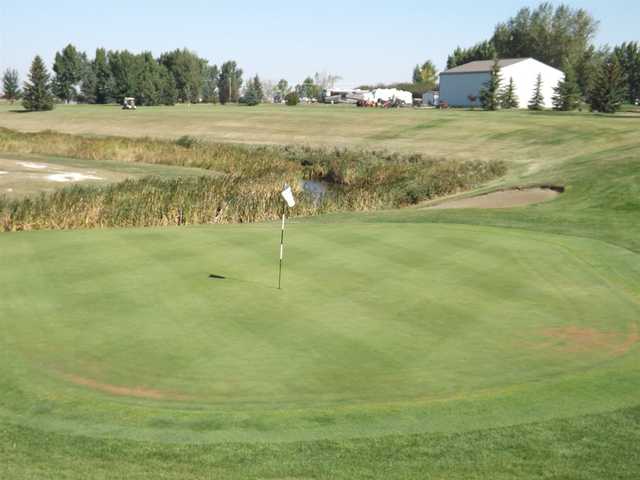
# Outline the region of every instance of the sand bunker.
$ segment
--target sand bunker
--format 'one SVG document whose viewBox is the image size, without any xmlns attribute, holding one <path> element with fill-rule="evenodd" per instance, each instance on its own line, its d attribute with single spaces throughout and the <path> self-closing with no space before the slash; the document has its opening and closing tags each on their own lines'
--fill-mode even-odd
<svg viewBox="0 0 640 480">
<path fill-rule="evenodd" d="M 53 174 L 47 176 L 47 180 L 55 182 L 74 182 L 90 180 L 102 180 L 104 178 L 93 175 L 74 172 L 63 172 L 65 173 Z"/>
<path fill-rule="evenodd" d="M 30 162 L 15 162 L 20 166 L 21 166 L 25 168 L 32 169 L 40 170 L 50 168 L 47 166 L 49 165 Z"/>
<path fill-rule="evenodd" d="M 544 202 L 555 198 L 560 194 L 561 188 L 530 188 L 528 189 L 520 189 L 500 191 L 474 197 L 445 201 L 429 208 L 436 209 L 457 209 L 470 208 L 493 209 L 519 207 Z"/>
</svg>

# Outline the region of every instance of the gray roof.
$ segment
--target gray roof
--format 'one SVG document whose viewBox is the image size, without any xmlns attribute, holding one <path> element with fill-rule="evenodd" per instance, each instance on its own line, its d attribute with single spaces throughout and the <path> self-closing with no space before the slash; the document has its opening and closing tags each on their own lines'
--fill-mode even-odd
<svg viewBox="0 0 640 480">
<path fill-rule="evenodd" d="M 494 64 L 494 60 L 484 60 L 480 61 L 473 61 L 442 72 L 441 75 L 452 74 L 477 73 L 483 73 L 490 72 Z M 527 58 L 515 58 L 513 59 L 499 59 L 498 62 L 500 69 L 529 59 Z"/>
</svg>

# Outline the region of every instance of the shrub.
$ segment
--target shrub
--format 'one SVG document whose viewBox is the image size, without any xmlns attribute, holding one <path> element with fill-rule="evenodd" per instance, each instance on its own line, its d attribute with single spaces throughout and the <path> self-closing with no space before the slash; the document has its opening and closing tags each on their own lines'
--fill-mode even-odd
<svg viewBox="0 0 640 480">
<path fill-rule="evenodd" d="M 285 97 L 285 99 L 286 105 L 291 106 L 297 106 L 300 100 L 298 94 L 294 92 L 289 92 Z"/>
<path fill-rule="evenodd" d="M 187 135 L 181 137 L 175 141 L 175 144 L 181 147 L 190 149 L 200 145 L 200 141 L 197 138 Z"/>
</svg>

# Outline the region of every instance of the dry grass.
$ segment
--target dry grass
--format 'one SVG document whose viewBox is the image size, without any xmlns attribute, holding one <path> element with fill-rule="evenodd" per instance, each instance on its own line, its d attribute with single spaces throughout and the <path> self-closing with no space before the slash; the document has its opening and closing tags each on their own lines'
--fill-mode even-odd
<svg viewBox="0 0 640 480">
<path fill-rule="evenodd" d="M 75 186 L 46 195 L 20 200 L 0 199 L 0 225 L 7 231 L 50 228 L 55 229 L 178 225 L 212 223 L 240 223 L 273 220 L 279 216 L 282 203 L 278 194 L 284 182 L 293 185 L 300 202 L 294 214 L 307 216 L 334 211 L 364 211 L 408 205 L 469 189 L 505 174 L 506 168 L 503 162 L 444 160 L 417 154 L 407 155 L 377 151 L 338 149 L 316 149 L 305 147 L 248 146 L 202 142 L 188 136 L 175 141 L 110 137 L 86 137 L 52 132 L 24 133 L 0 129 L 0 150 L 23 154 L 44 154 L 92 160 L 105 159 L 200 168 L 220 173 L 215 176 L 170 179 L 148 178 L 127 181 L 105 187 Z M 300 185 L 302 179 L 322 180 L 331 187 L 322 200 L 303 192 Z"/>
</svg>

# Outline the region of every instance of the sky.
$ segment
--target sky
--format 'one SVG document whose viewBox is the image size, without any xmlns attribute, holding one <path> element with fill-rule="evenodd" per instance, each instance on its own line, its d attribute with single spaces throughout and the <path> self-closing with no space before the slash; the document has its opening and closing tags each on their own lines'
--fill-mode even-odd
<svg viewBox="0 0 640 480">
<path fill-rule="evenodd" d="M 339 85 L 352 86 L 382 82 L 410 81 L 413 66 L 431 58 L 441 70 L 445 68 L 447 55 L 457 46 L 469 46 L 490 37 L 496 24 L 514 15 L 522 6 L 536 6 L 540 2 L 504 0 L 451 0 L 447 2 L 427 2 L 423 0 L 350 2 L 328 0 L 312 2 L 282 0 L 274 2 L 255 1 L 153 0 L 90 2 L 86 0 L 32 0 L 27 2 L 0 0 L 0 69 L 17 68 L 23 80 L 33 57 L 39 53 L 50 66 L 56 51 L 71 43 L 91 56 L 98 46 L 109 49 L 150 50 L 158 57 L 161 52 L 186 47 L 215 64 L 231 59 L 236 60 L 246 74 L 258 74 L 264 79 L 276 80 L 284 78 L 294 85 L 315 72 L 323 71 L 343 77 Z M 640 2 L 632 0 L 567 0 L 566 4 L 588 10 L 601 22 L 596 44 L 616 44 L 632 40 L 640 41 Z"/>
</svg>

